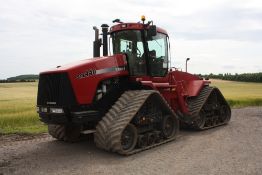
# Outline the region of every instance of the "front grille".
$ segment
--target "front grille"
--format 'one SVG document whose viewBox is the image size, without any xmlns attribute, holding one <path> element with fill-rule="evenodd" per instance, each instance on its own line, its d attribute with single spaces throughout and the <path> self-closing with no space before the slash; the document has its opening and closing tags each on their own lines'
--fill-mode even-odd
<svg viewBox="0 0 262 175">
<path fill-rule="evenodd" d="M 40 74 L 38 88 L 37 105 L 47 105 L 66 106 L 73 106 L 77 104 L 76 101 L 72 86 L 68 77 L 67 73 L 52 73 L 48 74 Z"/>
</svg>

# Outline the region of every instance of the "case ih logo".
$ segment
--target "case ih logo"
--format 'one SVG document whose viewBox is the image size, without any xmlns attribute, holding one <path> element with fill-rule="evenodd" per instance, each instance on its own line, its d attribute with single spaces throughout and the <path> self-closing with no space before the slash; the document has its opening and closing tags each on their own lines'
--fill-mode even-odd
<svg viewBox="0 0 262 175">
<path fill-rule="evenodd" d="M 101 74 L 106 73 L 117 71 L 121 71 L 126 70 L 126 67 L 125 66 L 122 66 L 118 67 L 113 67 L 96 70 L 94 69 L 87 70 L 87 71 L 82 73 L 76 76 L 78 77 L 75 78 L 80 79 L 85 78 L 93 75 L 97 75 Z"/>
<path fill-rule="evenodd" d="M 95 75 L 96 74 L 96 70 L 95 69 L 92 69 L 88 70 L 80 74 L 75 78 L 80 79 L 88 77 L 92 75 Z"/>
</svg>

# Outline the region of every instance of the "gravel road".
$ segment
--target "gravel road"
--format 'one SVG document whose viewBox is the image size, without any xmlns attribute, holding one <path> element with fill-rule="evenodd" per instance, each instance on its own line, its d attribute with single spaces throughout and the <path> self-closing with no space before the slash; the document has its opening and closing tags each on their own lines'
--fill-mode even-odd
<svg viewBox="0 0 262 175">
<path fill-rule="evenodd" d="M 253 174 L 262 174 L 262 107 L 248 107 L 250 108 L 233 109 L 232 119 L 228 125 L 200 132 L 190 131 L 181 131 L 177 140 L 150 150 L 126 157 L 103 151 L 96 148 L 93 142 L 89 141 L 84 141 L 77 143 L 65 143 L 57 141 L 45 134 L 33 137 L 26 137 L 11 139 L 7 137 L 0 137 L 0 175 L 5 174 L 86 174 L 94 175 L 107 174 L 118 175 L 122 174 L 148 174 L 152 175 L 157 174 L 218 174 Z"/>
</svg>

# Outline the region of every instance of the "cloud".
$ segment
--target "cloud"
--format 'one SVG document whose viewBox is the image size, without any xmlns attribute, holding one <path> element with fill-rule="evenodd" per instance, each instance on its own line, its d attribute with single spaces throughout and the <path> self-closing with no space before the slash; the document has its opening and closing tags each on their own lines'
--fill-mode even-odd
<svg viewBox="0 0 262 175">
<path fill-rule="evenodd" d="M 228 70 L 232 69 L 235 69 L 236 67 L 232 65 L 223 65 L 225 66 L 221 66 L 225 69 L 230 69 Z"/>
<path fill-rule="evenodd" d="M 56 0 L 10 0 L 6 1 L 0 0 L 1 4 L 0 9 L 0 58 L 1 62 L 0 67 L 0 79 L 19 74 L 30 73 L 37 73 L 43 70 L 80 59 L 92 57 L 92 42 L 94 38 L 94 33 L 91 26 L 100 26 L 103 22 L 112 25 L 111 21 L 117 17 L 124 21 L 139 21 L 141 15 L 145 15 L 150 20 L 154 20 L 155 24 L 168 30 L 171 42 L 173 66 L 184 68 L 184 58 L 191 57 L 189 70 L 194 73 L 211 72 L 221 72 L 230 71 L 224 66 L 231 65 L 235 67 L 231 69 L 232 73 L 239 72 L 261 71 L 262 29 L 262 3 L 258 0 L 253 0 L 247 1 L 241 0 L 237 1 L 233 0 L 201 0 L 197 1 L 191 0 L 180 1 L 176 0 L 167 0 L 159 2 L 158 0 L 130 0 L 124 1 L 114 0 L 108 1 L 104 0 L 96 1 L 76 0 L 72 1 Z"/>
<path fill-rule="evenodd" d="M 173 25 L 172 31 L 177 37 L 192 40 L 228 39 L 234 40 L 245 41 L 262 41 L 262 23 L 260 19 L 262 18 L 262 11 L 252 11 L 252 9 L 249 9 L 231 6 L 227 4 L 224 4 L 219 6 L 197 13 L 193 15 L 182 16 L 177 19 L 176 25 Z"/>
</svg>

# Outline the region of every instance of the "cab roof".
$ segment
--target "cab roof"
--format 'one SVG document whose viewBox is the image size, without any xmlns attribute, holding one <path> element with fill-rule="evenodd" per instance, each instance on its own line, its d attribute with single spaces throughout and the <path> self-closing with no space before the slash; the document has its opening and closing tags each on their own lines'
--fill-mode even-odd
<svg viewBox="0 0 262 175">
<path fill-rule="evenodd" d="M 121 23 L 116 25 L 115 25 L 110 28 L 110 33 L 117 32 L 115 31 L 128 30 L 140 30 L 145 29 L 146 26 L 147 28 L 146 24 L 138 23 Z M 159 27 L 157 27 L 157 32 L 162 33 L 168 35 L 166 30 Z"/>
</svg>

